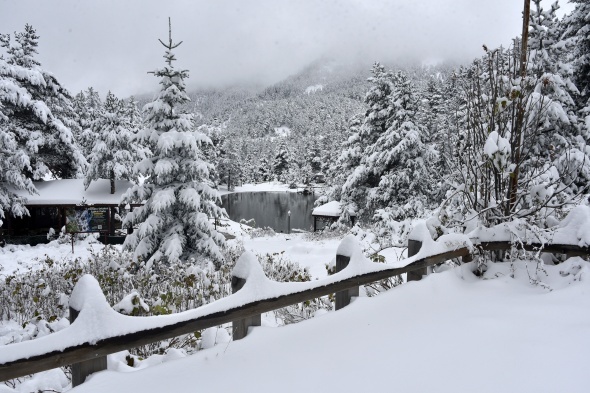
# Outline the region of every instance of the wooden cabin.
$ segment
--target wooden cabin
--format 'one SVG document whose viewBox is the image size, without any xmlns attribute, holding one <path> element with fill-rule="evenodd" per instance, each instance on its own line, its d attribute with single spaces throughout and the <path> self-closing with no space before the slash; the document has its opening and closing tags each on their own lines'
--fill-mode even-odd
<svg viewBox="0 0 590 393">
<path fill-rule="evenodd" d="M 122 195 L 133 185 L 130 181 L 116 180 L 115 185 L 115 193 L 111 194 L 110 179 L 101 179 L 94 181 L 84 190 L 84 179 L 62 179 L 46 181 L 35 182 L 38 194 L 30 195 L 25 191 L 12 189 L 8 187 L 10 191 L 26 199 L 26 206 L 29 212 L 29 216 L 19 217 L 12 217 L 7 213 L 0 231 L 5 242 L 17 244 L 36 244 L 48 242 L 47 236 L 52 228 L 57 235 L 65 227 L 67 233 L 101 233 L 100 239 L 109 243 L 121 243 L 124 239 L 124 233 L 116 233 L 121 227 L 121 222 L 116 219 Z"/>
<path fill-rule="evenodd" d="M 340 202 L 336 201 L 332 201 L 325 204 L 314 208 L 312 212 L 312 216 L 314 221 L 314 232 L 320 229 L 320 230 L 330 225 L 338 220 L 342 214 L 342 210 Z M 349 213 L 351 220 L 351 224 L 354 225 L 355 221 L 356 214 L 352 212 Z"/>
</svg>

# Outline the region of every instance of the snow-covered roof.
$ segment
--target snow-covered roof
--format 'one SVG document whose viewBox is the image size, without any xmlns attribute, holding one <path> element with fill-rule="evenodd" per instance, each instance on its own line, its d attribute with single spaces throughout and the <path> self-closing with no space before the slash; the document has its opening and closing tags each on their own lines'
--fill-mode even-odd
<svg viewBox="0 0 590 393">
<path fill-rule="evenodd" d="M 317 207 L 313 209 L 312 214 L 314 216 L 339 217 L 341 215 L 342 211 L 340 202 L 336 201 L 332 201 Z M 354 212 L 349 214 L 352 216 L 355 216 Z"/>
<path fill-rule="evenodd" d="M 74 205 L 81 204 L 83 200 L 88 205 L 102 204 L 113 205 L 119 204 L 122 195 L 134 184 L 129 181 L 121 180 L 115 180 L 115 193 L 110 195 L 110 180 L 106 179 L 101 179 L 93 181 L 85 191 L 84 186 L 84 179 L 63 179 L 59 180 L 55 180 L 36 182 L 34 183 L 39 195 L 29 195 L 25 190 L 18 190 L 8 187 L 9 190 L 27 199 L 27 205 Z"/>
</svg>

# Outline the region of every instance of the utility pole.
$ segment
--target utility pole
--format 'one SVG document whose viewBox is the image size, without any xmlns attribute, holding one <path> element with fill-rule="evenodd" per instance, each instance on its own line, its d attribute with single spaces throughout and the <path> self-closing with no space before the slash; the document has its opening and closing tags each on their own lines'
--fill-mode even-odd
<svg viewBox="0 0 590 393">
<path fill-rule="evenodd" d="M 513 163 L 515 164 L 515 168 L 510 177 L 509 190 L 509 199 L 505 215 L 509 216 L 512 212 L 517 200 L 518 184 L 520 165 L 521 148 L 524 125 L 524 118 L 525 104 L 523 100 L 522 90 L 519 98 L 517 120 L 513 131 L 514 149 Z M 528 37 L 530 13 L 530 0 L 524 0 L 523 19 L 521 45 L 519 77 L 521 78 L 521 87 L 526 76 L 527 54 Z"/>
</svg>

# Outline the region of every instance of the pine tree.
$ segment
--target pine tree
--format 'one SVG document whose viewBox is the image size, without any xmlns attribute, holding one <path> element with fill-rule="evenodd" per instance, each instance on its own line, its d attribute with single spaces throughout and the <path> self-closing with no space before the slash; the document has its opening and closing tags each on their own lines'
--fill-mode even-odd
<svg viewBox="0 0 590 393">
<path fill-rule="evenodd" d="M 279 144 L 278 150 L 274 158 L 273 165 L 273 171 L 276 179 L 282 182 L 286 182 L 291 159 L 290 158 L 290 154 L 285 140 L 283 138 Z"/>
<path fill-rule="evenodd" d="M 394 218 L 399 219 L 409 215 L 417 215 L 421 214 L 427 201 L 428 170 L 427 165 L 434 151 L 427 148 L 424 143 L 426 133 L 423 127 L 416 122 L 418 111 L 417 100 L 414 95 L 414 87 L 405 75 L 400 72 L 393 74 L 378 63 L 372 69 L 373 77 L 369 79 L 373 85 L 367 94 L 365 101 L 369 107 L 365 114 L 361 125 L 352 123 L 356 130 L 346 142 L 346 147 L 339 160 L 340 166 L 347 170 L 348 175 L 341 188 L 341 201 L 344 211 L 356 212 L 361 219 L 371 219 L 377 210 L 386 208 L 391 210 Z"/>
<path fill-rule="evenodd" d="M 220 177 L 220 181 L 227 183 L 228 190 L 233 190 L 239 183 L 241 178 L 243 166 L 241 156 L 239 153 L 239 138 L 235 135 L 228 135 L 224 140 L 219 150 L 219 153 L 217 169 Z"/>
<path fill-rule="evenodd" d="M 160 42 L 165 48 L 166 66 L 153 72 L 160 80 L 161 89 L 157 99 L 144 107 L 146 126 L 140 133 L 140 138 L 151 145 L 153 156 L 142 161 L 136 168 L 146 177 L 145 182 L 129 190 L 124 197 L 125 203 L 145 203 L 131 212 L 125 217 L 124 226 L 138 225 L 137 229 L 126 239 L 124 247 L 133 250 L 136 257 L 145 259 L 150 266 L 155 263 L 175 263 L 193 258 L 202 262 L 209 259 L 219 266 L 223 260 L 220 248 L 224 245 L 224 237 L 215 230 L 209 219 L 222 217 L 222 209 L 216 204 L 220 194 L 212 187 L 211 174 L 214 167 L 204 159 L 202 146 L 212 143 L 209 138 L 194 128 L 193 115 L 181 112 L 181 106 L 190 100 L 185 91 L 184 79 L 188 77 L 188 70 L 177 70 L 173 64 L 176 59 L 172 51 L 182 43 L 173 43 L 170 26 L 168 43 Z"/>
<path fill-rule="evenodd" d="M 7 56 L 0 68 L 0 78 L 5 81 L 5 90 L 15 90 L 16 95 L 4 94 L 0 105 L 5 116 L 3 128 L 12 134 L 15 141 L 22 146 L 28 157 L 28 163 L 22 167 L 28 178 L 39 179 L 49 175 L 55 178 L 71 178 L 80 177 L 85 169 L 86 161 L 75 142 L 72 131 L 77 125 L 70 94 L 57 80 L 55 76 L 43 70 L 35 59 L 38 36 L 30 25 L 26 25 L 23 33 L 15 33 L 15 40 L 13 44 L 8 34 L 1 35 L 0 46 L 6 49 Z"/>
<path fill-rule="evenodd" d="M 590 107 L 590 0 L 570 0 L 570 2 L 575 4 L 574 10 L 563 19 L 561 40 L 571 49 L 571 54 L 570 58 L 573 68 L 573 75 L 574 82 L 581 94 L 581 107 Z"/>
<path fill-rule="evenodd" d="M 94 141 L 91 154 L 88 158 L 89 166 L 85 178 L 85 188 L 89 186 L 92 181 L 102 178 L 110 180 L 111 188 L 110 193 L 115 194 L 115 180 L 132 180 L 135 174 L 133 170 L 134 165 L 143 158 L 143 150 L 135 143 L 131 120 L 127 118 L 123 104 L 109 90 L 105 102 L 104 107 L 99 118 L 94 121 L 93 130 L 97 137 Z"/>
<path fill-rule="evenodd" d="M 416 122 L 418 110 L 418 103 L 414 93 L 414 86 L 402 72 L 395 74 L 395 84 L 389 99 L 392 110 L 391 116 L 387 120 L 388 127 L 375 142 L 367 148 L 360 164 L 365 166 L 370 178 L 378 178 L 380 183 L 370 191 L 368 198 L 368 206 L 370 211 L 387 208 L 391 210 L 393 219 L 401 219 L 419 216 L 424 210 L 427 203 L 431 183 L 428 163 L 434 161 L 435 152 L 429 149 L 425 143 L 426 132 L 424 128 Z"/>
</svg>

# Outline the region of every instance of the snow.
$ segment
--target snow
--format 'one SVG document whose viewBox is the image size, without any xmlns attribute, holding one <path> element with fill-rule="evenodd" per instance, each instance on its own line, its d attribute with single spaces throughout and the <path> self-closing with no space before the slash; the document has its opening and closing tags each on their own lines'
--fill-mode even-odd
<svg viewBox="0 0 590 393">
<path fill-rule="evenodd" d="M 341 203 L 337 201 L 332 201 L 317 207 L 312 210 L 312 215 L 318 216 L 339 217 L 342 212 Z M 355 216 L 354 212 L 349 214 L 352 216 Z"/>
<path fill-rule="evenodd" d="M 219 194 L 224 195 L 232 193 L 257 192 L 297 192 L 303 190 L 300 188 L 290 189 L 287 184 L 279 182 L 264 182 L 266 183 L 250 184 L 244 184 L 240 186 L 236 186 L 234 190 L 230 191 L 227 190 L 227 186 L 221 185 L 219 188 Z"/>
<path fill-rule="evenodd" d="M 505 138 L 499 135 L 497 131 L 492 131 L 489 135 L 484 145 L 484 153 L 491 159 L 498 170 L 502 170 L 506 168 L 509 157 L 511 150 L 510 146 L 509 137 Z"/>
<path fill-rule="evenodd" d="M 474 277 L 471 264 L 431 275 L 420 281 L 406 284 L 372 298 L 357 298 L 347 307 L 336 312 L 322 313 L 310 320 L 280 328 L 258 327 L 252 329 L 246 338 L 235 342 L 226 342 L 190 356 L 129 373 L 106 371 L 95 374 L 73 391 L 79 393 L 139 391 L 149 393 L 190 390 L 197 386 L 201 392 L 220 392 L 238 388 L 245 392 L 266 391 L 296 392 L 307 391 L 390 391 L 393 387 L 400 392 L 553 392 L 584 393 L 590 390 L 586 369 L 590 361 L 590 336 L 586 333 L 590 322 L 590 287 L 588 262 L 573 258 L 558 266 L 547 266 L 548 280 L 553 292 L 529 284 L 525 263 L 515 264 L 515 278 L 511 278 L 509 264 L 495 264 L 484 280 Z"/>
<path fill-rule="evenodd" d="M 80 315 L 74 324 L 69 328 L 42 338 L 9 346 L 0 354 L 0 363 L 6 363 L 22 357 L 26 358 L 49 352 L 59 351 L 88 342 L 92 343 L 108 338 L 171 325 L 219 312 L 224 312 L 254 302 L 266 300 L 328 285 L 360 274 L 402 267 L 418 259 L 464 246 L 466 236 L 454 235 L 444 235 L 430 247 L 423 247 L 416 256 L 391 264 L 374 263 L 365 258 L 360 249 L 354 250 L 348 267 L 338 273 L 320 280 L 305 282 L 296 282 L 282 283 L 271 281 L 263 274 L 255 256 L 247 254 L 238 261 L 236 273 L 249 279 L 241 290 L 232 295 L 196 309 L 170 315 L 137 318 L 119 314 L 108 305 L 96 280 L 90 276 L 85 276 L 79 282 L 72 295 L 71 306 L 77 309 L 81 307 Z"/>
<path fill-rule="evenodd" d="M 8 244 L 0 249 L 0 279 L 11 274 L 17 274 L 31 268 L 37 268 L 40 264 L 40 260 L 51 259 L 55 261 L 65 261 L 79 258 L 86 261 L 90 256 L 92 252 L 97 252 L 105 246 L 96 240 L 96 235 L 92 234 L 87 237 L 83 240 L 77 240 L 73 253 L 71 242 L 61 243 L 56 240 L 47 244 L 35 246 L 25 245 L 14 245 Z"/>
<path fill-rule="evenodd" d="M 516 240 L 528 243 L 548 243 L 564 245 L 572 245 L 582 247 L 590 247 L 590 212 L 590 206 L 577 206 L 570 211 L 564 220 L 559 223 L 545 232 L 536 233 L 532 233 L 526 225 L 521 225 L 520 221 L 504 223 L 491 228 L 478 228 L 467 235 L 474 243 L 481 242 L 499 242 Z"/>
<path fill-rule="evenodd" d="M 84 179 L 61 179 L 59 180 L 52 180 L 34 183 L 38 191 L 38 195 L 29 195 L 26 191 L 13 189 L 9 186 L 7 187 L 11 192 L 28 199 L 27 205 L 50 205 L 63 204 L 80 205 L 84 200 L 87 205 L 102 204 L 107 204 L 118 205 L 122 195 L 133 185 L 130 181 L 120 180 L 115 181 L 116 192 L 110 195 L 110 180 L 106 179 L 100 179 L 92 182 L 86 190 L 84 188 Z"/>
<path fill-rule="evenodd" d="M 251 252 L 247 251 L 241 255 L 232 271 L 232 275 L 239 278 L 246 280 L 248 283 L 251 278 L 255 280 L 264 274 L 261 266 L 256 256 Z"/>
<path fill-rule="evenodd" d="M 487 391 L 527 391 L 525 383 L 544 384 L 549 387 L 546 391 L 586 391 L 590 386 L 576 374 L 565 382 L 567 389 L 559 390 L 555 376 L 562 375 L 574 365 L 585 364 L 590 360 L 590 341 L 586 333 L 590 318 L 585 311 L 590 305 L 587 279 L 590 269 L 588 263 L 579 258 L 572 258 L 557 266 L 544 266 L 549 275 L 540 278 L 554 291 L 548 293 L 542 286 L 530 286 L 531 268 L 516 262 L 516 280 L 510 278 L 509 264 L 492 264 L 486 281 L 473 277 L 470 265 L 445 270 L 418 283 L 409 283 L 374 298 L 357 298 L 347 308 L 338 312 L 320 313 L 312 320 L 280 329 L 256 328 L 243 341 L 230 342 L 226 330 L 214 328 L 204 330 L 202 348 L 209 348 L 185 359 L 180 351 L 149 360 L 150 372 L 123 373 L 117 371 L 138 370 L 112 361 L 122 355 L 109 355 L 109 371 L 93 375 L 88 382 L 74 390 L 83 392 L 128 390 L 149 392 L 182 391 L 196 383 L 206 391 L 227 390 L 218 384 L 222 375 L 234 375 L 249 391 L 260 382 L 260 370 L 264 370 L 265 386 L 281 386 L 285 391 L 300 390 L 300 383 L 277 385 L 294 373 L 320 390 L 361 388 L 350 375 L 371 375 L 370 381 L 364 390 L 384 387 L 391 382 L 391 369 L 396 371 L 402 391 L 466 391 L 480 383 L 486 372 L 504 377 L 486 386 Z M 419 258 L 484 241 L 470 236 L 476 234 L 506 236 L 511 228 L 483 228 L 471 235 L 447 234 L 433 241 L 425 222 L 416 224 L 410 238 L 425 243 L 417 256 L 400 260 L 400 249 L 385 250 L 387 264 L 371 262 L 363 256 L 360 243 L 355 237 L 311 241 L 301 234 L 250 239 L 242 233 L 246 253 L 239 260 L 232 274 L 247 279 L 244 287 L 234 295 L 195 310 L 159 317 L 130 317 L 117 313 L 108 305 L 95 279 L 88 275 L 81 279 L 72 296 L 70 305 L 82 310 L 75 323 L 61 331 L 38 339 L 4 347 L 0 354 L 0 362 L 133 331 L 163 326 L 240 306 L 250 302 L 295 292 L 345 279 L 361 273 L 403 266 Z M 275 283 L 265 277 L 255 254 L 282 252 L 290 259 L 315 268 L 314 276 L 322 279 L 303 283 Z M 588 242 L 590 207 L 578 207 L 556 228 L 561 237 L 574 236 L 577 242 Z M 352 256 L 348 268 L 327 278 L 323 265 L 335 257 L 336 253 Z M 434 366 L 428 373 L 447 383 L 437 386 L 428 378 L 410 386 L 404 381 L 416 379 L 426 356 Z M 0 253 L 1 265 L 15 253 L 38 254 L 55 246 L 21 247 Z M 552 362 L 552 373 L 541 373 L 540 362 L 544 352 L 548 358 L 571 359 L 571 362 Z M 371 359 L 371 362 L 357 361 L 334 367 L 334 359 Z M 456 364 L 461 364 L 461 375 L 468 374 L 467 380 L 447 377 L 456 371 Z M 326 367 L 338 380 L 324 378 Z M 233 222 L 232 230 L 238 233 L 241 225 Z M 547 335 L 545 331 L 562 332 L 558 335 Z M 404 340 L 385 339 L 397 336 Z"/>
<path fill-rule="evenodd" d="M 356 250 L 360 249 L 360 244 L 359 246 L 358 241 L 354 235 L 347 235 L 340 243 L 336 252 L 336 254 L 348 257 L 352 257 Z"/>
<path fill-rule="evenodd" d="M 305 93 L 308 94 L 308 95 L 317 93 L 318 91 L 322 91 L 324 87 L 322 84 L 315 84 L 317 85 L 312 85 L 308 86 L 305 90 Z"/>
<path fill-rule="evenodd" d="M 287 137 L 291 135 L 291 130 L 289 127 L 283 126 L 281 127 L 277 127 L 274 129 L 275 133 L 278 137 Z"/>
<path fill-rule="evenodd" d="M 578 206 L 574 208 L 558 226 L 554 233 L 553 242 L 559 244 L 565 244 L 576 245 L 582 247 L 590 247 L 590 206 Z"/>
</svg>

